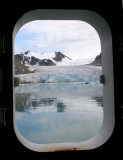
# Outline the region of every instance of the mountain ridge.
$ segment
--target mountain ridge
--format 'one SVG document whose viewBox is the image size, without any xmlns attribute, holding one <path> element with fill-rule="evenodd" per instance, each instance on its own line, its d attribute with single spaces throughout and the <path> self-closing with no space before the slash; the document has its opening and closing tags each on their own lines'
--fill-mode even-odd
<svg viewBox="0 0 123 160">
<path fill-rule="evenodd" d="M 48 57 L 48 54 L 44 53 L 41 54 L 37 56 L 36 53 L 30 51 L 26 51 L 26 52 L 23 53 L 23 52 L 19 54 L 16 54 L 15 57 L 19 62 L 20 60 L 20 63 L 26 66 L 32 65 L 31 66 L 35 65 L 42 66 L 53 66 L 57 64 L 59 62 L 60 62 L 65 58 L 70 59 L 68 60 L 72 60 L 72 59 L 65 55 L 60 52 L 57 52 L 50 54 L 49 53 L 50 57 Z"/>
<path fill-rule="evenodd" d="M 34 73 L 34 69 L 30 67 L 24 66 L 24 65 L 20 63 L 20 60 L 19 62 L 16 58 L 14 59 L 15 63 L 15 75 L 22 74 Z"/>
<path fill-rule="evenodd" d="M 102 54 L 100 52 L 100 54 L 96 56 L 95 60 L 91 63 L 90 64 L 90 65 L 101 66 L 102 66 Z"/>
<path fill-rule="evenodd" d="M 19 54 L 16 54 L 14 58 L 15 58 L 15 75 L 20 74 L 24 74 L 33 73 L 35 72 L 33 68 L 34 65 L 41 66 L 53 66 L 58 65 L 63 63 L 64 66 L 64 64 L 71 65 L 76 65 L 76 64 L 72 62 L 71 63 L 72 59 L 64 54 L 60 53 L 62 52 L 48 53 L 35 53 L 30 51 L 26 51 L 26 52 L 23 53 L 23 52 Z M 102 58 L 101 53 L 98 55 L 97 55 L 93 62 L 88 65 L 102 66 L 102 61 L 101 63 Z"/>
</svg>

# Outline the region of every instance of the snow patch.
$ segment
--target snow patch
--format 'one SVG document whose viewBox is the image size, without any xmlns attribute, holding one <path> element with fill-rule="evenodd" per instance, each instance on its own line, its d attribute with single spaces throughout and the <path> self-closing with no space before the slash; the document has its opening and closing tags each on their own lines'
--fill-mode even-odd
<svg viewBox="0 0 123 160">
<path fill-rule="evenodd" d="M 31 67 L 27 68 L 31 71 L 35 71 L 34 68 Z"/>
</svg>

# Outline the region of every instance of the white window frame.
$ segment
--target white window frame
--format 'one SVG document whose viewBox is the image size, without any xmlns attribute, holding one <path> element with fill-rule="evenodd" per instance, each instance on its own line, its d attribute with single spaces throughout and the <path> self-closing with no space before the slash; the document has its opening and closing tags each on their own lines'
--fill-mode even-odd
<svg viewBox="0 0 123 160">
<path fill-rule="evenodd" d="M 112 43 L 112 37 L 110 28 L 108 24 L 104 18 L 98 14 L 92 11 L 88 10 L 69 10 L 49 9 L 38 9 L 27 12 L 23 15 L 17 22 L 14 28 L 13 33 L 13 49 L 14 47 L 14 40 L 17 33 L 22 26 L 27 23 L 36 20 L 79 20 L 84 21 L 91 25 L 91 26 L 95 28 L 95 29 L 99 35 L 101 43 L 102 63 L 102 71 L 105 77 L 105 83 L 103 89 L 103 105 L 104 111 L 103 122 L 102 126 L 100 130 L 95 136 L 88 140 L 77 143 L 66 143 L 44 144 L 35 144 L 25 139 L 20 133 L 17 128 L 15 120 L 15 116 L 13 116 L 14 129 L 17 137 L 22 144 L 29 149 L 39 152 L 51 152 L 55 151 L 74 150 L 87 150 L 94 149 L 104 144 L 111 136 L 113 132 L 115 123 L 115 119 L 114 112 L 115 114 L 114 105 L 114 85 L 113 64 Z M 15 115 L 15 105 L 13 108 L 13 115 Z M 15 103 L 14 94 L 14 88 L 13 90 L 13 99 Z M 14 63 L 14 59 L 13 57 L 13 61 Z"/>
</svg>

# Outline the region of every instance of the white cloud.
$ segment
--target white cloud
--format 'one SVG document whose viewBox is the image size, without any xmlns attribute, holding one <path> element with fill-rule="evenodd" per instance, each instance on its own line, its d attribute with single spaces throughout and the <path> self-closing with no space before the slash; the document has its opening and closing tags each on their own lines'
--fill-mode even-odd
<svg viewBox="0 0 123 160">
<path fill-rule="evenodd" d="M 66 54 L 70 57 L 75 58 L 84 58 L 82 59 L 90 58 L 94 57 L 101 52 L 101 46 L 99 37 L 96 31 L 92 26 L 85 22 L 81 21 L 58 21 L 60 20 L 52 21 L 47 21 L 41 20 L 43 21 L 33 21 L 26 24 L 20 29 L 21 33 L 27 35 L 27 36 L 32 34 L 33 35 L 30 39 L 26 39 L 27 48 L 33 49 L 41 52 L 42 51 L 51 52 L 51 50 L 64 52 Z"/>
</svg>

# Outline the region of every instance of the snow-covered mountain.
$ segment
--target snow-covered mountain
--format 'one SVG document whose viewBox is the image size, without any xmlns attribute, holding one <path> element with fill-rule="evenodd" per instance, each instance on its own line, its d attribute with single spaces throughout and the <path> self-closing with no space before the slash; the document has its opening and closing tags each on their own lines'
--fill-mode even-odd
<svg viewBox="0 0 123 160">
<path fill-rule="evenodd" d="M 39 53 L 30 51 L 26 51 L 26 52 L 23 53 L 23 52 L 19 54 L 16 54 L 15 57 L 17 60 L 21 62 L 21 64 L 26 65 L 24 66 L 28 66 L 32 65 L 31 66 L 35 65 L 40 66 L 48 66 L 61 65 L 69 63 L 71 63 L 69 62 L 73 60 L 60 52 L 44 53 Z"/>
</svg>

